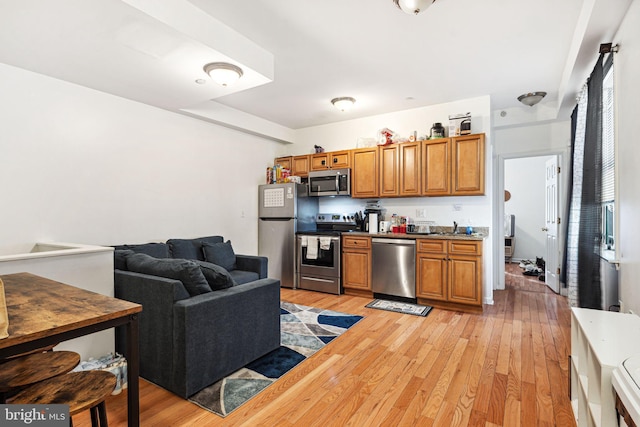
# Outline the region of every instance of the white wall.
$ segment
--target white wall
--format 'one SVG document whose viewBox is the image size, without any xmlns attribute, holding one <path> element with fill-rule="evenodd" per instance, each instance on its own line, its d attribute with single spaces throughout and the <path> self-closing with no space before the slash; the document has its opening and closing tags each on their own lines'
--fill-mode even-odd
<svg viewBox="0 0 640 427">
<path fill-rule="evenodd" d="M 640 207 L 640 155 L 637 120 L 640 109 L 640 29 L 640 2 L 633 1 L 617 34 L 612 41 L 620 46 L 619 52 L 615 54 L 614 65 L 616 108 L 616 170 L 618 178 L 618 222 L 617 255 L 621 263 L 619 272 L 621 308 L 624 311 L 632 310 L 636 313 L 640 313 L 640 286 L 638 282 L 640 275 L 640 248 L 637 237 L 640 233 L 640 223 L 637 218 Z"/>
<path fill-rule="evenodd" d="M 485 181 L 486 195 L 469 197 L 424 197 L 414 198 L 380 199 L 381 204 L 386 210 L 387 217 L 394 213 L 416 217 L 416 209 L 423 208 L 427 210 L 428 220 L 434 221 L 439 225 L 453 225 L 454 220 L 462 225 L 470 221 L 473 226 L 491 227 L 492 217 L 492 190 L 493 186 L 492 149 L 490 98 L 486 96 L 449 103 L 350 120 L 332 124 L 296 130 L 296 144 L 281 148 L 280 155 L 295 155 L 312 153 L 314 145 L 320 145 L 327 151 L 331 151 L 356 148 L 359 138 L 376 138 L 378 130 L 386 127 L 406 138 L 415 131 L 420 136 L 428 135 L 434 122 L 441 122 L 447 128 L 449 115 L 458 113 L 471 112 L 472 118 L 472 133 L 486 133 L 486 174 Z M 364 209 L 367 199 L 331 198 L 322 198 L 320 204 L 320 209 L 326 212 L 352 213 Z M 493 303 L 493 251 L 490 237 L 488 246 L 483 254 L 484 266 L 484 303 Z M 454 205 L 460 209 L 454 211 Z"/>
<path fill-rule="evenodd" d="M 510 159 L 506 159 L 504 175 L 505 189 L 511 193 L 511 199 L 505 202 L 505 214 L 515 214 L 515 248 L 513 256 L 514 261 L 525 259 L 535 261 L 536 257 L 545 257 L 546 234 L 541 230 L 545 223 L 545 179 L 546 161 L 550 159 L 550 155 L 542 157 L 530 157 Z"/>
<path fill-rule="evenodd" d="M 2 129 L 0 133 L 0 181 L 2 185 L 2 224 L 0 240 L 0 253 L 13 253 L 37 241 L 59 241 L 103 245 L 164 241 L 169 238 L 219 234 L 231 240 L 237 253 L 257 254 L 257 185 L 264 182 L 266 167 L 272 163 L 280 144 L 201 121 L 5 65 L 0 63 L 0 81 Z"/>
</svg>

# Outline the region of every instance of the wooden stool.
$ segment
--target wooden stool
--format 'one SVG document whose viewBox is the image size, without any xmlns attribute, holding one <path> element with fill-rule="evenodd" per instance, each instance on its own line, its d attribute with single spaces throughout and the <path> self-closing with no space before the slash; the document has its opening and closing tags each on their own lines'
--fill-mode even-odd
<svg viewBox="0 0 640 427">
<path fill-rule="evenodd" d="M 4 404 L 8 396 L 17 392 L 26 387 L 41 381 L 69 372 L 79 364 L 80 360 L 80 355 L 74 352 L 68 351 L 50 351 L 41 353 L 35 353 L 9 360 L 0 365 L 0 403 Z"/>
<path fill-rule="evenodd" d="M 109 372 L 98 370 L 93 371 L 86 371 L 72 372 L 40 382 L 27 388 L 12 398 L 8 403 L 15 404 L 62 404 L 69 405 L 69 414 L 72 416 L 87 409 L 91 410 L 92 427 L 108 427 L 105 400 L 112 392 L 116 384 L 116 376 Z"/>
</svg>

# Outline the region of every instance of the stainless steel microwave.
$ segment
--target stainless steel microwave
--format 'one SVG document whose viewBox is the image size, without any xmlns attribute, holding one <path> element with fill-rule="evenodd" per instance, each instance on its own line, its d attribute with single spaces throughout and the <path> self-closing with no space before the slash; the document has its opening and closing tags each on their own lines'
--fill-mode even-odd
<svg viewBox="0 0 640 427">
<path fill-rule="evenodd" d="M 311 171 L 308 176 L 309 196 L 351 196 L 350 175 L 351 169 L 346 168 L 344 169 L 329 169 L 321 171 Z"/>
</svg>

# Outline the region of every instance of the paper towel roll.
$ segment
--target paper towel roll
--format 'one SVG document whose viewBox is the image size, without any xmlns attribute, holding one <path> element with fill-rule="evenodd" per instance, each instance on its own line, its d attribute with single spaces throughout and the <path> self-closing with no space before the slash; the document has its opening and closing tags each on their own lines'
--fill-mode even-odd
<svg viewBox="0 0 640 427">
<path fill-rule="evenodd" d="M 369 222 L 369 232 L 370 234 L 374 234 L 378 233 L 378 215 L 375 213 L 370 213 L 368 214 Z"/>
</svg>

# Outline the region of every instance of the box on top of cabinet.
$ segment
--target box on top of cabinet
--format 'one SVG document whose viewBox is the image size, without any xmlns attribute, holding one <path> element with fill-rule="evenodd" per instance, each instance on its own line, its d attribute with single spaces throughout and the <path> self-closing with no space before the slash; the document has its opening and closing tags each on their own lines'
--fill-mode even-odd
<svg viewBox="0 0 640 427">
<path fill-rule="evenodd" d="M 451 137 L 471 134 L 471 112 L 466 112 L 468 113 L 464 113 L 449 115 L 449 130 L 448 136 Z"/>
</svg>

